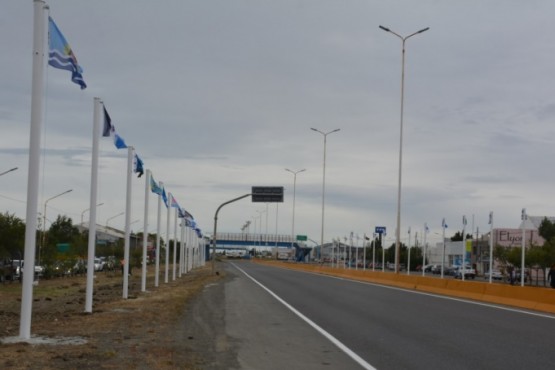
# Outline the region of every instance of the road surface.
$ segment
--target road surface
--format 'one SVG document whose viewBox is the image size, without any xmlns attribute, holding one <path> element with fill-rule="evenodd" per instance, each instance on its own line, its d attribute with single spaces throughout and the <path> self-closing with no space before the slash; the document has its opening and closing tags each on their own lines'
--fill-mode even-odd
<svg viewBox="0 0 555 370">
<path fill-rule="evenodd" d="M 247 261 L 236 261 L 219 265 L 226 271 L 226 279 L 208 288 L 194 305 L 195 328 L 212 326 L 205 333 L 214 339 L 205 368 L 216 369 L 422 369 L 555 369 L 555 316 L 392 288 L 257 264 Z"/>
</svg>

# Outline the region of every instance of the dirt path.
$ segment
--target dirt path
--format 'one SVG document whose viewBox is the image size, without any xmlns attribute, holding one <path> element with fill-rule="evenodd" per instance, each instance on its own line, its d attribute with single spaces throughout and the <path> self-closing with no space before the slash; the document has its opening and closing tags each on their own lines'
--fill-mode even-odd
<svg viewBox="0 0 555 370">
<path fill-rule="evenodd" d="M 148 292 L 140 292 L 140 278 L 138 270 L 130 279 L 129 300 L 122 299 L 122 274 L 98 273 L 96 277 L 92 314 L 84 314 L 86 276 L 40 281 L 34 290 L 33 314 L 31 331 L 33 336 L 52 340 L 57 338 L 85 340 L 86 344 L 39 344 L 17 343 L 0 344 L 0 369 L 39 369 L 43 370 L 94 369 L 204 369 L 205 360 L 202 351 L 210 337 L 205 335 L 202 341 L 196 339 L 194 334 L 184 331 L 187 326 L 183 325 L 184 316 L 190 308 L 188 304 L 204 287 L 219 280 L 222 276 L 211 275 L 211 268 L 207 267 L 190 272 L 165 285 L 161 275 L 159 288 L 154 288 L 154 276 L 149 276 L 147 280 Z M 18 337 L 19 333 L 21 284 L 0 284 L 0 338 Z"/>
</svg>

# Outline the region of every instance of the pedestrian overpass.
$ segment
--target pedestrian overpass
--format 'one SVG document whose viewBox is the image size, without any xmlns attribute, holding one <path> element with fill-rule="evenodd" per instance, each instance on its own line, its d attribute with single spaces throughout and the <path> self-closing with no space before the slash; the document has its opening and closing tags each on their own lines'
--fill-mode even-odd
<svg viewBox="0 0 555 370">
<path fill-rule="evenodd" d="M 216 240 L 216 253 L 224 253 L 228 255 L 234 253 L 247 254 L 254 249 L 258 251 L 275 251 L 284 248 L 290 249 L 294 248 L 295 261 L 303 261 L 310 252 L 312 248 L 307 247 L 303 242 L 293 241 L 292 235 L 239 233 L 218 233 Z"/>
</svg>

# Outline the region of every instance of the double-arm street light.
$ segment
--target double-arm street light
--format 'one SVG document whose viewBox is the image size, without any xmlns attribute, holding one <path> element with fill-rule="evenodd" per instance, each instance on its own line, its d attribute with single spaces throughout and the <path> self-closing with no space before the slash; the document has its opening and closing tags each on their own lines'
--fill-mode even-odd
<svg viewBox="0 0 555 370">
<path fill-rule="evenodd" d="M 69 189 L 46 200 L 44 204 L 43 220 L 42 229 L 42 239 L 41 244 L 39 248 L 39 255 L 38 262 L 40 266 L 40 258 L 41 250 L 45 243 L 45 233 L 46 215 L 47 205 L 49 201 L 71 192 L 74 189 Z"/>
<path fill-rule="evenodd" d="M 292 228 L 292 236 L 291 247 L 294 248 L 295 234 L 295 209 L 296 189 L 296 180 L 297 174 L 306 171 L 306 169 L 302 169 L 297 171 L 293 171 L 289 169 L 286 168 L 285 170 L 293 174 L 294 176 L 294 184 L 293 199 Z"/>
<path fill-rule="evenodd" d="M 401 200 L 401 191 L 402 157 L 403 135 L 403 125 L 404 103 L 404 87 L 405 65 L 405 41 L 411 37 L 429 30 L 429 27 L 420 30 L 404 37 L 389 29 L 380 25 L 379 28 L 396 36 L 402 41 L 402 60 L 401 83 L 401 98 L 400 121 L 400 134 L 399 157 L 398 189 L 397 204 L 396 242 L 395 243 L 395 272 L 399 273 L 399 265 L 400 231 L 401 229 L 400 224 Z"/>
<path fill-rule="evenodd" d="M 81 224 L 83 227 L 84 221 L 84 215 L 88 210 L 89 212 L 90 208 L 88 208 L 82 212 L 81 215 Z M 105 203 L 100 203 L 96 205 L 98 207 L 103 205 Z"/>
<path fill-rule="evenodd" d="M 325 207 L 325 185 L 326 163 L 326 151 L 327 135 L 340 131 L 340 129 L 336 129 L 325 133 L 315 128 L 310 129 L 323 135 L 324 141 L 323 167 L 323 174 L 322 197 L 322 212 L 321 233 L 320 256 L 321 257 L 324 240 L 324 229 L 325 211 L 324 213 Z"/>
<path fill-rule="evenodd" d="M 120 212 L 122 213 L 119 213 L 107 219 L 105 225 L 107 230 L 108 226 L 109 221 L 126 213 L 124 212 Z"/>
</svg>

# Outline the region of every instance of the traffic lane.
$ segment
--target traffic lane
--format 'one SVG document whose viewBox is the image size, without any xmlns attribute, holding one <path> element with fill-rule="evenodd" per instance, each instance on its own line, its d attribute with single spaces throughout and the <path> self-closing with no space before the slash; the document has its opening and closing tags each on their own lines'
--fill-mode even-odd
<svg viewBox="0 0 555 370">
<path fill-rule="evenodd" d="M 226 263 L 226 273 L 229 278 L 225 284 L 225 323 L 227 337 L 232 338 L 233 346 L 240 369 L 313 370 L 319 370 L 323 368 L 336 369 L 362 369 L 359 365 L 286 307 L 238 270 Z"/>
<path fill-rule="evenodd" d="M 555 360 L 550 345 L 555 342 L 555 321 L 551 318 L 533 316 L 465 302 L 379 286 L 246 262 L 237 264 L 259 281 L 341 341 L 371 364 L 380 369 L 427 369 L 448 364 L 450 368 L 457 369 L 475 368 L 500 369 L 537 366 L 552 367 Z"/>
</svg>

